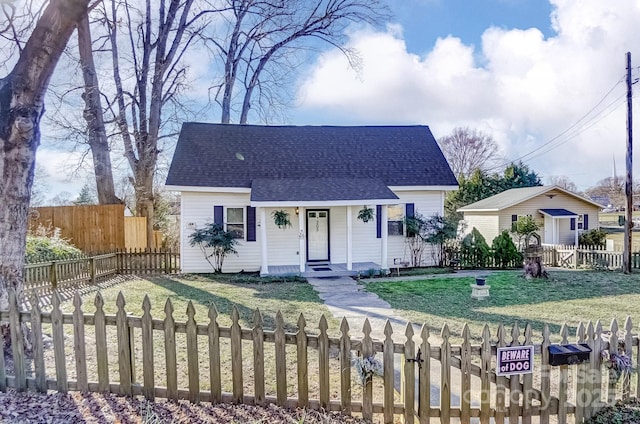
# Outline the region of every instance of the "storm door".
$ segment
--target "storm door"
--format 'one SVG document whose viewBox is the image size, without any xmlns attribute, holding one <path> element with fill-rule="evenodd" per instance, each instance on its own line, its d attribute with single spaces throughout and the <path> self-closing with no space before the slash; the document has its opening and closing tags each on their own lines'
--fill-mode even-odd
<svg viewBox="0 0 640 424">
<path fill-rule="evenodd" d="M 328 221 L 329 210 L 306 210 L 307 217 L 306 221 L 307 233 L 307 260 L 310 262 L 329 261 L 329 219 Z"/>
</svg>

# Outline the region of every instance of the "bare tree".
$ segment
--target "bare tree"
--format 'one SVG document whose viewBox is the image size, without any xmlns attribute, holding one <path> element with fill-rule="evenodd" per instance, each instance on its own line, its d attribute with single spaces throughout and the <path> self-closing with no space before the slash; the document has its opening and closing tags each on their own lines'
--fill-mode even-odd
<svg viewBox="0 0 640 424">
<path fill-rule="evenodd" d="M 8 290 L 13 288 L 21 300 L 23 293 L 23 273 L 28 212 L 34 175 L 36 150 L 40 142 L 40 120 L 44 110 L 44 98 L 50 78 L 68 40 L 82 14 L 86 11 L 88 0 L 51 0 L 42 14 L 26 43 L 19 48 L 20 55 L 11 72 L 0 80 L 0 167 L 0 200 L 0 244 L 2 251 L 0 258 L 0 308 L 6 308 L 8 304 Z"/>
<path fill-rule="evenodd" d="M 226 20 L 226 33 L 209 36 L 208 40 L 223 60 L 224 72 L 220 82 L 216 87 L 216 99 L 221 107 L 221 123 L 230 123 L 232 111 L 239 103 L 239 123 L 246 124 L 256 90 L 258 90 L 258 112 L 266 116 L 271 108 L 276 105 L 281 94 L 283 72 L 287 72 L 297 65 L 293 59 L 296 50 L 305 49 L 310 50 L 319 42 L 337 47 L 353 62 L 355 53 L 341 45 L 346 36 L 344 30 L 348 24 L 355 22 L 377 24 L 387 17 L 386 9 L 380 0 L 268 0 L 224 0 L 227 6 L 223 15 Z"/>
<path fill-rule="evenodd" d="M 195 0 L 169 0 L 134 2 L 127 0 L 113 0 L 109 2 L 103 2 L 102 19 L 106 23 L 110 44 L 115 93 L 113 116 L 123 143 L 125 157 L 131 170 L 131 180 L 134 187 L 136 200 L 135 214 L 147 217 L 147 234 L 148 246 L 153 247 L 155 242 L 153 235 L 154 215 L 154 177 L 160 151 L 159 139 L 172 135 L 164 127 L 163 115 L 168 106 L 175 103 L 184 83 L 186 69 L 182 59 L 189 46 L 197 39 L 204 25 L 203 18 L 210 10 L 191 10 Z M 127 85 L 129 79 L 124 69 L 131 69 L 133 83 Z M 119 35 L 124 35 L 124 40 L 120 40 Z"/>
<path fill-rule="evenodd" d="M 457 178 L 462 177 L 469 178 L 476 169 L 486 170 L 499 160 L 498 151 L 498 146 L 493 137 L 478 130 L 467 127 L 456 127 L 450 135 L 439 138 L 438 143 L 452 170 Z"/>
<path fill-rule="evenodd" d="M 566 176 L 562 175 L 560 176 L 552 176 L 547 179 L 549 184 L 558 186 L 564 189 L 572 192 L 577 193 L 577 185 Z"/>
<path fill-rule="evenodd" d="M 116 196 L 110 154 L 110 147 L 104 120 L 100 89 L 93 54 L 92 40 L 89 22 L 88 12 L 80 21 L 77 28 L 79 57 L 84 81 L 84 92 L 82 96 L 85 102 L 84 117 L 87 123 L 86 136 L 91 152 L 99 204 L 112 204 L 121 203 L 120 199 Z"/>
</svg>

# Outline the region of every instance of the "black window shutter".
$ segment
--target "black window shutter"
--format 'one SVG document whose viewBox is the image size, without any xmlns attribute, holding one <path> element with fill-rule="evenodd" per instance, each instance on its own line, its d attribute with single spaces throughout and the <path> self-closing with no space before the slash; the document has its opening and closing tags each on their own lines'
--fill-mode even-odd
<svg viewBox="0 0 640 424">
<path fill-rule="evenodd" d="M 576 219 L 574 218 L 570 218 L 570 228 L 571 230 L 575 230 L 576 224 Z"/>
<path fill-rule="evenodd" d="M 583 228 L 584 230 L 588 230 L 588 214 L 584 214 L 583 219 Z"/>
<path fill-rule="evenodd" d="M 407 218 L 413 218 L 415 215 L 415 207 L 414 203 L 407 203 L 405 208 L 406 210 L 405 214 Z"/>
<path fill-rule="evenodd" d="M 223 226 L 223 206 L 214 206 L 214 223 Z"/>
<path fill-rule="evenodd" d="M 256 242 L 256 207 L 247 206 L 246 210 L 247 218 L 247 242 Z"/>
<path fill-rule="evenodd" d="M 376 236 L 377 238 L 381 238 L 382 232 L 382 218 L 381 220 L 382 214 L 382 206 L 380 205 L 376 205 Z"/>
</svg>

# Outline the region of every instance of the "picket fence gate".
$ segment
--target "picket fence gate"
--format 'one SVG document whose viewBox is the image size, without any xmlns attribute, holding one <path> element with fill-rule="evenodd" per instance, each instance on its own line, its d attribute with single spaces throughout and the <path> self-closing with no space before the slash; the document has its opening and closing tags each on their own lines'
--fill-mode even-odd
<svg viewBox="0 0 640 424">
<path fill-rule="evenodd" d="M 527 323 L 523 333 L 516 322 L 508 336 L 505 326 L 499 325 L 495 339 L 485 324 L 479 344 L 474 344 L 468 326 L 463 327 L 460 345 L 452 345 L 449 325 L 444 325 L 436 343 L 432 343 L 428 326 L 423 324 L 416 335 L 413 325 L 405 326 L 405 343 L 394 342 L 392 325 L 387 321 L 382 342 L 372 339 L 370 322 L 365 320 L 361 338 L 352 338 L 347 320 L 342 319 L 339 337 L 329 337 L 327 320 L 322 315 L 315 333 L 309 332 L 303 314 L 298 319 L 296 332 L 286 332 L 282 314 L 277 311 L 274 330 L 264 329 L 262 315 L 256 309 L 252 329 L 241 328 L 238 308 L 232 307 L 230 328 L 219 326 L 216 305 L 208 308 L 208 322 L 196 322 L 194 304 L 190 301 L 186 309 L 186 321 L 175 321 L 173 303 L 167 298 L 162 319 L 152 318 L 149 297 L 144 298 L 141 318 L 127 314 L 123 292 L 117 296 L 117 311 L 115 315 L 106 314 L 104 300 L 99 292 L 94 296 L 95 314 L 82 312 L 82 299 L 77 291 L 73 297 L 73 313 L 63 313 L 59 292 L 53 292 L 50 311 L 41 311 L 39 298 L 35 294 L 30 298 L 31 310 L 20 310 L 15 293 L 10 291 L 9 310 L 0 311 L 0 318 L 11 325 L 13 374 L 7 374 L 4 356 L 0 354 L 0 391 L 8 388 L 65 391 L 107 392 L 156 398 L 187 399 L 192 402 L 229 402 L 261 405 L 272 403 L 286 407 L 301 407 L 362 414 L 364 418 L 390 423 L 399 415 L 408 423 L 427 423 L 432 417 L 448 424 L 453 419 L 468 424 L 474 416 L 482 423 L 531 422 L 549 423 L 551 417 L 560 424 L 571 418 L 580 423 L 606 405 L 631 396 L 632 387 L 630 374 L 623 375 L 621 386 L 603 365 L 600 353 L 606 350 L 640 360 L 638 337 L 632 334 L 631 318 L 627 318 L 621 337 L 615 318 L 607 333 L 599 322 L 578 325 L 574 341 L 589 344 L 593 351 L 588 362 L 572 366 L 550 367 L 548 349 L 553 340 L 547 324 L 542 332 L 540 343 L 534 343 L 532 328 Z M 498 376 L 495 372 L 497 347 L 533 344 L 535 353 L 535 375 Z M 353 357 L 380 358 L 383 365 L 382 386 L 372 377 L 359 387 L 352 370 Z M 27 360 L 21 340 L 24 326 L 29 327 L 34 339 L 32 359 Z M 557 342 L 569 343 L 569 326 L 563 324 Z M 52 349 L 45 349 L 43 335 L 45 327 L 51 331 Z M 265 373 L 275 374 L 275 388 L 266 390 Z M 439 400 L 431 399 L 431 385 L 439 385 Z M 393 378 L 400 372 L 399 403 Z M 53 369 L 44 362 L 53 350 Z M 264 359 L 267 350 L 274 352 L 274 361 Z M 640 382 L 636 380 L 634 395 L 639 396 Z M 186 353 L 186 361 L 178 359 L 177 351 Z M 434 377 L 434 366 L 440 364 L 440 373 Z M 353 393 L 361 393 L 360 399 L 353 399 Z M 230 384 L 222 381 L 230 375 Z M 295 368 L 288 369 L 288 360 Z"/>
</svg>

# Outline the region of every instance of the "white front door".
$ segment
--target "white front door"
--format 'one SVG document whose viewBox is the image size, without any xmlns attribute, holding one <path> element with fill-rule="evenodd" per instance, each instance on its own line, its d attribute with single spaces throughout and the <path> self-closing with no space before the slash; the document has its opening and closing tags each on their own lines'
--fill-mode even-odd
<svg viewBox="0 0 640 424">
<path fill-rule="evenodd" d="M 544 243 L 553 244 L 557 244 L 555 234 L 555 220 L 551 217 L 545 215 L 544 222 Z"/>
<path fill-rule="evenodd" d="M 307 261 L 329 261 L 329 223 L 328 219 L 329 211 L 327 210 L 307 210 Z"/>
</svg>

